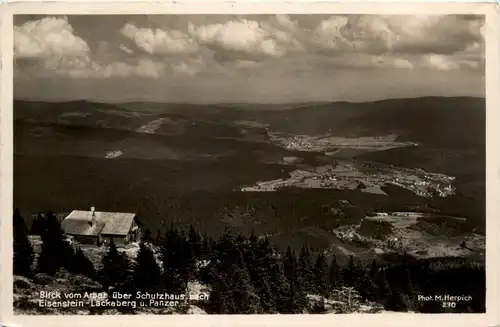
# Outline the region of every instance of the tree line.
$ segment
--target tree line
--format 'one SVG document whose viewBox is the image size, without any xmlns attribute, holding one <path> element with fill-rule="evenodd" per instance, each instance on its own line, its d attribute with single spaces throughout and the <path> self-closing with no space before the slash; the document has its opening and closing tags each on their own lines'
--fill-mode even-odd
<svg viewBox="0 0 500 327">
<path fill-rule="evenodd" d="M 38 272 L 54 275 L 61 267 L 74 274 L 83 274 L 101 283 L 104 292 L 118 291 L 131 294 L 136 291 L 181 294 L 186 293 L 189 281 L 200 281 L 209 286 L 211 290 L 209 300 L 202 305 L 207 312 L 221 314 L 296 313 L 320 313 L 326 311 L 325 300 L 338 298 L 343 290 L 353 290 L 353 297 L 359 295 L 362 300 L 381 303 L 387 311 L 443 312 L 485 312 L 485 266 L 471 264 L 465 261 L 449 263 L 445 260 L 425 261 L 415 260 L 406 254 L 395 263 L 384 263 L 374 260 L 366 266 L 358 258 L 350 256 L 347 266 L 340 266 L 335 256 L 319 251 L 315 253 L 305 244 L 297 254 L 290 246 L 281 254 L 265 237 L 249 236 L 234 233 L 227 228 L 218 240 L 202 235 L 192 226 L 187 230 L 179 230 L 172 224 L 165 233 L 152 237 L 150 230 L 144 231 L 136 258 L 132 259 L 118 250 L 112 241 L 106 249 L 100 266 L 97 270 L 80 248 L 68 242 L 57 218 L 49 211 L 38 223 L 37 231 L 41 237 L 42 247 L 35 268 L 33 248 L 28 238 L 28 230 L 18 210 L 14 210 L 14 274 L 29 277 Z M 418 302 L 418 294 L 428 295 L 438 293 L 454 295 L 472 294 L 472 300 L 457 304 L 457 308 L 441 308 L 437 302 Z M 307 294 L 321 295 L 322 301 L 311 306 Z"/>
</svg>

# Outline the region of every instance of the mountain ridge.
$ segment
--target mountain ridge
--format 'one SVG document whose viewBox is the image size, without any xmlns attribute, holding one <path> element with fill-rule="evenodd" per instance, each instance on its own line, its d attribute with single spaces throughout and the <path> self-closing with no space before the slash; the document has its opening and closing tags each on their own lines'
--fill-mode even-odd
<svg viewBox="0 0 500 327">
<path fill-rule="evenodd" d="M 36 100 L 18 99 L 14 98 L 14 103 L 27 103 L 66 104 L 95 104 L 115 106 L 126 105 L 152 104 L 157 105 L 181 105 L 204 106 L 218 106 L 222 107 L 231 106 L 303 106 L 337 104 L 352 104 L 356 105 L 363 104 L 372 104 L 386 102 L 390 101 L 411 100 L 438 99 L 468 99 L 485 100 L 487 97 L 463 96 L 422 96 L 420 97 L 388 98 L 371 101 L 364 101 L 360 102 L 354 101 L 312 101 L 300 102 L 280 103 L 236 102 L 224 102 L 202 103 L 178 102 L 145 101 L 110 102 L 83 99 L 66 101 L 56 101 Z"/>
</svg>

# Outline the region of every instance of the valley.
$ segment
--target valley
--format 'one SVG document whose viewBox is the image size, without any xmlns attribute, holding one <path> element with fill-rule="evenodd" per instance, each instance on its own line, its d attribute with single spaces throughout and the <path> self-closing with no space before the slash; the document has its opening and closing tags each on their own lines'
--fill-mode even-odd
<svg viewBox="0 0 500 327">
<path fill-rule="evenodd" d="M 289 245 L 299 249 L 305 242 L 317 249 L 330 249 L 344 261 L 353 253 L 368 259 L 380 253 L 395 252 L 386 243 L 362 236 L 356 230 L 375 212 L 395 212 L 402 211 L 449 215 L 462 214 L 466 220 L 460 228 L 463 234 L 452 239 L 418 230 L 424 223 L 394 229 L 394 237 L 405 240 L 407 251 L 417 256 L 422 247 L 419 236 L 431 244 L 430 255 L 470 256 L 465 250 L 454 248 L 456 242 L 478 239 L 470 231 L 484 231 L 484 196 L 481 191 L 484 154 L 479 148 L 484 141 L 478 132 L 484 122 L 480 99 L 422 98 L 383 101 L 363 104 L 345 103 L 318 103 L 274 109 L 256 105 L 251 110 L 239 105 L 230 106 L 133 103 L 129 104 L 104 104 L 81 101 L 62 103 L 15 102 L 14 173 L 14 201 L 27 217 L 49 208 L 56 212 L 67 212 L 76 208 L 87 208 L 91 203 L 102 209 L 137 212 L 146 227 L 156 233 L 173 221 L 183 225 L 194 223 L 208 234 L 217 235 L 225 227 L 270 236 L 282 249 Z M 470 121 L 468 136 L 457 128 Z M 420 123 L 424 115 L 429 122 L 424 132 Z M 351 233 L 361 238 L 353 241 L 343 236 Z M 407 222 L 409 217 L 390 216 Z M 401 118 L 396 126 L 394 115 Z"/>
</svg>

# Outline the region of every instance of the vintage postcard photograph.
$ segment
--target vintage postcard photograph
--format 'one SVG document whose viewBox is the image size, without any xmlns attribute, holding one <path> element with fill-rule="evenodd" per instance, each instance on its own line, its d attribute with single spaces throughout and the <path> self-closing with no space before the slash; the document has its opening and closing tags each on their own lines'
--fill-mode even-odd
<svg viewBox="0 0 500 327">
<path fill-rule="evenodd" d="M 2 219 L 3 257 L 12 273 L 3 271 L 2 285 L 9 284 L 1 303 L 12 308 L 12 324 L 57 316 L 109 316 L 107 322 L 138 323 L 124 316 L 148 315 L 164 323 L 194 315 L 211 317 L 235 315 L 248 322 L 260 315 L 286 318 L 290 326 L 298 316 L 334 323 L 336 318 L 363 316 L 363 324 L 383 323 L 394 314 L 400 322 L 431 314 L 441 321 L 487 324 L 486 317 L 495 314 L 497 285 L 489 281 L 498 277 L 496 257 L 489 256 L 490 245 L 497 246 L 498 185 L 498 158 L 493 148 L 487 146 L 500 127 L 491 88 L 497 87 L 498 70 L 489 71 L 488 51 L 494 51 L 497 22 L 493 4 L 446 5 L 421 4 L 385 12 L 383 4 L 352 7 L 342 2 L 307 13 L 278 3 L 256 10 L 225 4 L 219 11 L 194 4 L 137 10 L 114 2 L 101 10 L 84 11 L 96 4 L 70 9 L 13 6 L 3 25 L 3 42 L 2 129 Z M 66 317 L 65 323 L 74 325 L 81 319 Z M 198 316 L 191 324 L 203 323 Z"/>
</svg>

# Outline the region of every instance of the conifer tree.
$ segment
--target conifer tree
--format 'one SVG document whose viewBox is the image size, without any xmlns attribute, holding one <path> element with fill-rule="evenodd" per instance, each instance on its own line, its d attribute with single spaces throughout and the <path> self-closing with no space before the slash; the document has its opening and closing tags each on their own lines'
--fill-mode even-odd
<svg viewBox="0 0 500 327">
<path fill-rule="evenodd" d="M 31 267 L 34 257 L 34 251 L 32 246 L 28 238 L 28 231 L 24 219 L 20 216 L 20 212 L 17 208 L 14 210 L 13 221 L 13 250 L 14 254 L 13 259 L 13 271 L 15 275 L 30 276 L 32 272 Z"/>
<path fill-rule="evenodd" d="M 378 300 L 383 301 L 391 297 L 391 292 L 387 278 L 386 273 L 386 268 L 381 268 L 378 274 L 377 279 L 377 284 Z"/>
<path fill-rule="evenodd" d="M 154 244 L 157 245 L 161 245 L 163 241 L 163 237 L 161 233 L 161 231 L 159 228 L 157 231 L 156 239 L 155 237 Z"/>
<path fill-rule="evenodd" d="M 257 287 L 257 283 L 261 280 L 261 273 L 265 273 L 262 271 L 262 266 L 263 262 L 260 262 L 264 259 L 260 257 L 259 247 L 259 243 L 257 238 L 253 237 L 254 238 L 249 238 L 248 245 L 242 248 L 246 266 L 247 266 L 252 284 Z"/>
<path fill-rule="evenodd" d="M 183 272 L 185 244 L 178 232 L 172 225 L 170 229 L 166 234 L 161 247 L 161 257 L 163 265 L 163 276 L 162 278 L 167 292 L 175 294 L 176 293 L 182 293 L 185 289 L 187 283 L 184 272 Z"/>
<path fill-rule="evenodd" d="M 279 289 L 279 285 L 274 284 L 278 282 L 272 279 L 271 273 L 276 273 L 278 262 L 274 256 L 274 251 L 266 237 L 259 240 L 255 237 L 251 236 L 243 248 L 245 252 L 244 253 L 246 267 L 248 268 L 251 282 L 255 289 L 259 297 L 264 312 L 276 312 L 276 296 L 273 290 Z"/>
<path fill-rule="evenodd" d="M 369 278 L 374 281 L 375 281 L 378 274 L 378 268 L 376 260 L 377 259 L 373 259 L 372 263 L 370 267 Z"/>
<path fill-rule="evenodd" d="M 290 285 L 284 273 L 283 264 L 279 260 L 275 260 L 275 264 L 271 265 L 269 269 L 269 274 L 271 290 L 274 297 L 275 309 L 280 313 L 286 313 L 289 299 Z"/>
<path fill-rule="evenodd" d="M 183 235 L 180 240 L 180 259 L 179 276 L 184 289 L 186 287 L 188 282 L 193 279 L 196 275 L 196 258 L 193 251 L 199 251 L 199 247 L 193 248 L 191 243 L 189 242 L 189 238 L 187 235 Z"/>
<path fill-rule="evenodd" d="M 105 288 L 111 287 L 115 287 L 121 284 L 125 283 L 128 275 L 128 271 L 130 268 L 130 263 L 126 255 L 122 254 L 121 255 L 118 251 L 112 238 L 109 247 L 106 253 L 102 259 L 102 268 L 99 273 L 101 282 Z"/>
<path fill-rule="evenodd" d="M 188 234 L 188 240 L 189 244 L 191 247 L 191 252 L 194 257 L 195 258 L 200 259 L 202 254 L 203 242 L 201 237 L 192 224 L 190 226 Z"/>
<path fill-rule="evenodd" d="M 294 252 L 290 246 L 288 246 L 285 254 L 283 260 L 283 265 L 285 277 L 291 282 L 296 282 L 298 278 L 298 269 L 296 256 Z"/>
<path fill-rule="evenodd" d="M 94 278 L 96 274 L 95 268 L 93 264 L 80 248 L 77 248 L 74 253 L 72 261 L 73 261 L 73 263 L 69 268 L 70 271 L 74 273 L 85 275 L 91 278 Z"/>
<path fill-rule="evenodd" d="M 73 250 L 66 239 L 60 223 L 57 219 L 51 212 L 47 212 L 43 221 L 43 227 L 41 231 L 42 249 L 38 261 L 38 267 L 40 271 L 49 274 L 54 274 L 60 268 L 68 268 L 72 264 Z"/>
<path fill-rule="evenodd" d="M 325 296 L 329 294 L 328 284 L 329 286 L 329 268 L 324 253 L 320 252 L 317 257 L 313 271 L 314 279 L 314 289 L 316 293 Z"/>
<path fill-rule="evenodd" d="M 208 235 L 204 234 L 202 238 L 201 248 L 199 260 L 207 260 L 210 258 L 211 254 L 211 240 Z"/>
<path fill-rule="evenodd" d="M 413 285 L 411 275 L 409 270 L 408 267 L 404 267 L 404 268 L 401 275 L 402 279 L 401 281 L 402 283 L 403 290 L 406 294 L 411 295 L 412 295 L 413 291 Z"/>
<path fill-rule="evenodd" d="M 148 228 L 147 228 L 142 236 L 142 241 L 145 243 L 151 243 L 153 241 L 152 238 L 152 234 L 150 229 Z"/>
<path fill-rule="evenodd" d="M 343 271 L 343 279 L 346 285 L 347 286 L 351 287 L 355 287 L 358 283 L 359 275 L 359 267 L 357 266 L 357 262 L 353 256 L 351 255 L 349 258 L 348 266 Z"/>
<path fill-rule="evenodd" d="M 213 313 L 218 314 L 227 314 L 235 310 L 231 308 L 231 303 L 227 296 L 226 288 L 222 282 L 218 281 L 212 284 L 212 289 L 210 293 L 208 306 Z"/>
<path fill-rule="evenodd" d="M 299 273 L 302 280 L 302 287 L 305 292 L 314 292 L 314 283 L 312 258 L 311 253 L 308 246 L 304 245 L 300 252 L 298 263 Z"/>
<path fill-rule="evenodd" d="M 408 310 L 408 305 L 404 296 L 401 292 L 397 291 L 393 290 L 395 291 L 392 291 L 390 296 L 385 303 L 384 306 L 386 310 L 400 312 L 407 312 Z"/>
<path fill-rule="evenodd" d="M 230 270 L 231 277 L 230 278 L 230 286 L 231 298 L 235 305 L 236 311 L 232 313 L 243 314 L 253 314 L 260 313 L 262 310 L 260 299 L 256 293 L 255 290 L 250 281 L 248 270 L 245 265 L 243 260 L 243 256 L 239 253 L 236 264 L 232 265 L 232 270 Z"/>
<path fill-rule="evenodd" d="M 337 262 L 335 254 L 331 261 L 329 269 L 329 289 L 330 293 L 334 288 L 336 288 L 343 284 L 342 279 L 341 269 Z"/>
<path fill-rule="evenodd" d="M 213 255 L 211 260 L 212 282 L 212 288 L 219 288 L 223 285 L 225 292 L 224 296 L 227 300 L 225 302 L 228 307 L 228 313 L 244 314 L 257 313 L 262 311 L 260 300 L 250 279 L 249 272 L 245 264 L 244 258 L 240 248 L 236 243 L 236 239 L 229 229 L 226 229 L 214 248 Z"/>
<path fill-rule="evenodd" d="M 285 308 L 288 298 L 288 284 L 284 273 L 282 264 L 275 250 L 270 244 L 267 238 L 258 239 L 254 234 L 251 234 L 248 240 L 249 244 L 249 250 L 245 260 L 255 287 L 261 300 L 261 305 L 265 313 L 280 312 L 285 312 Z"/>
<path fill-rule="evenodd" d="M 30 234 L 33 235 L 37 235 L 41 236 L 42 231 L 44 227 L 43 228 L 44 223 L 44 219 L 42 215 L 40 214 L 38 214 L 33 220 L 31 224 Z"/>
<path fill-rule="evenodd" d="M 311 313 L 319 314 L 324 313 L 326 312 L 325 303 L 325 299 L 322 297 L 319 302 L 314 303 L 314 304 L 311 310 Z"/>
<path fill-rule="evenodd" d="M 153 252 L 145 243 L 141 242 L 139 251 L 137 255 L 136 262 L 134 266 L 133 275 L 134 284 L 137 289 L 144 292 L 157 292 L 161 290 L 161 273 L 160 268 L 157 263 Z"/>
<path fill-rule="evenodd" d="M 302 312 L 305 307 L 307 302 L 306 300 L 305 293 L 302 286 L 302 280 L 299 272 L 298 265 L 295 253 L 289 245 L 286 251 L 285 255 L 283 259 L 283 267 L 285 276 L 288 282 L 288 293 L 286 297 L 286 304 L 284 310 L 285 313 L 297 313 Z"/>
<path fill-rule="evenodd" d="M 276 295 L 274 294 L 270 285 L 270 281 L 263 275 L 260 280 L 255 287 L 256 292 L 258 296 L 263 313 L 272 313 L 276 312 Z"/>
<path fill-rule="evenodd" d="M 357 282 L 356 287 L 361 297 L 367 300 L 371 301 L 375 301 L 377 298 L 377 287 L 374 281 L 371 279 L 369 277 L 364 271 L 362 271 Z"/>
<path fill-rule="evenodd" d="M 306 308 L 307 302 L 306 298 L 299 285 L 294 283 L 290 283 L 290 285 L 287 305 L 285 311 L 285 313 L 303 313 L 305 308 Z"/>
</svg>

